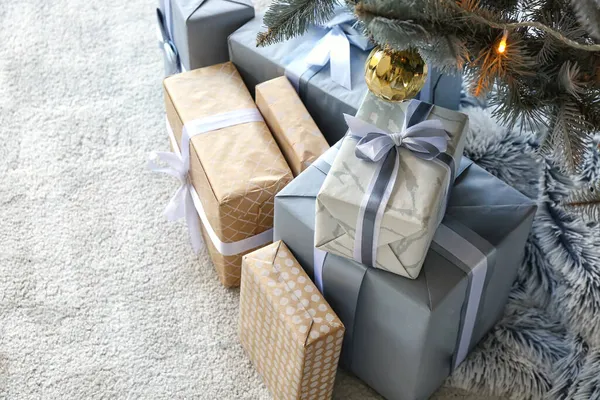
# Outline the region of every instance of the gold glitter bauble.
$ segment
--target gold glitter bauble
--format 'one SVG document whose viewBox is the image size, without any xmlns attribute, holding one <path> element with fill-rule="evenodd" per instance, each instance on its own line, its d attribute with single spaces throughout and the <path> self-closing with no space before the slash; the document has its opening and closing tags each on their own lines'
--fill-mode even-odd
<svg viewBox="0 0 600 400">
<path fill-rule="evenodd" d="M 423 60 L 417 51 L 413 49 L 398 51 L 376 47 L 372 50 L 365 64 L 365 77 L 367 85 L 370 91 L 377 96 L 387 101 L 397 102 L 412 98 L 422 89 L 425 84 L 428 72 L 427 64 Z"/>
</svg>

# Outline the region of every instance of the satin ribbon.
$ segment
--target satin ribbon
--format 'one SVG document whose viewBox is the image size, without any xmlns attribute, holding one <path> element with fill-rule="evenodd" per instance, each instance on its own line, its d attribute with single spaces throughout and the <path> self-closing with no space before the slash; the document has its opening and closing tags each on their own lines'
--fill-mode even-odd
<svg viewBox="0 0 600 400">
<path fill-rule="evenodd" d="M 159 48 L 163 51 L 165 75 L 169 76 L 177 73 L 182 72 L 182 66 L 177 49 L 173 41 L 172 20 L 171 0 L 164 0 L 160 3 L 163 5 L 164 15 L 160 8 L 156 10 L 157 18 Z"/>
<path fill-rule="evenodd" d="M 436 159 L 446 151 L 449 137 L 442 124 L 439 120 L 426 120 L 434 105 L 416 100 L 412 100 L 408 106 L 402 129 L 398 132 L 388 132 L 362 120 L 348 115 L 344 115 L 349 128 L 350 135 L 358 140 L 355 151 L 355 155 L 362 160 L 376 163 L 376 169 L 362 200 L 357 218 L 353 256 L 356 261 L 371 266 L 375 266 L 378 244 L 379 233 L 384 212 L 395 184 L 399 171 L 400 148 L 408 149 L 415 157 L 430 161 Z M 443 196 L 447 197 L 449 191 L 447 187 Z M 453 181 L 452 177 L 448 182 L 448 187 Z M 451 157 L 442 159 L 451 162 Z M 449 169 L 453 169 L 453 165 L 448 165 Z"/>
<path fill-rule="evenodd" d="M 461 311 L 461 322 L 455 350 L 452 361 L 452 369 L 456 368 L 466 357 L 469 351 L 480 305 L 483 297 L 488 271 L 495 265 L 495 249 L 491 244 L 471 230 L 449 216 L 437 229 L 430 248 L 450 261 L 465 273 L 468 281 L 466 298 Z M 315 247 L 313 251 L 314 271 L 314 283 L 324 296 L 324 290 L 323 269 L 328 253 Z M 327 175 L 338 151 L 338 147 L 332 147 L 311 165 Z M 469 162 L 461 167 L 457 174 L 458 177 L 473 163 Z"/>
<path fill-rule="evenodd" d="M 351 77 L 351 61 L 350 46 L 353 45 L 358 48 L 365 51 L 372 48 L 372 42 L 352 26 L 355 18 L 350 12 L 338 10 L 338 14 L 322 27 L 328 30 L 326 34 L 314 44 L 308 54 L 302 54 L 294 59 L 286 69 L 286 75 L 299 91 L 300 81 L 309 71 L 310 78 L 329 63 L 331 79 L 348 90 L 352 90 Z"/>
<path fill-rule="evenodd" d="M 272 242 L 272 229 L 236 242 L 222 242 L 211 225 L 198 195 L 189 179 L 190 151 L 190 142 L 192 137 L 224 128 L 246 123 L 263 121 L 262 114 L 255 108 L 237 110 L 205 118 L 190 121 L 183 126 L 180 150 L 170 125 L 167 119 L 167 128 L 174 152 L 150 152 L 148 166 L 152 171 L 165 173 L 178 178 L 181 184 L 165 208 L 163 214 L 171 221 L 185 218 L 188 228 L 193 249 L 197 253 L 201 247 L 202 239 L 198 216 L 199 216 L 211 241 L 220 254 L 227 256 L 236 255 L 251 249 Z M 156 163 L 158 159 L 169 166 L 164 167 Z"/>
<path fill-rule="evenodd" d="M 171 0 L 161 0 L 163 13 L 160 8 L 157 11 L 158 34 L 159 46 L 164 52 L 164 61 L 165 75 L 169 76 L 178 73 L 187 71 L 180 59 L 178 51 L 174 42 L 172 8 Z"/>
</svg>

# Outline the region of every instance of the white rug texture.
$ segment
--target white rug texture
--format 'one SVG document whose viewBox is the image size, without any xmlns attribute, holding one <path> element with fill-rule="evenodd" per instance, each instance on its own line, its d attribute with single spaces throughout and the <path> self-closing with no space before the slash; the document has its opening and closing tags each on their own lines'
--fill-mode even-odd
<svg viewBox="0 0 600 400">
<path fill-rule="evenodd" d="M 146 170 L 146 155 L 153 150 L 168 150 L 161 88 L 162 62 L 155 37 L 155 1 L 23 0 L 0 0 L 0 237 L 0 399 L 270 399 L 268 392 L 239 344 L 236 331 L 239 291 L 221 287 L 205 250 L 197 257 L 192 252 L 184 223 L 168 223 L 160 213 L 177 186 L 176 180 Z M 339 372 L 335 399 L 379 399 L 375 393 L 355 378 Z M 484 398 L 443 391 L 437 398 Z"/>
</svg>

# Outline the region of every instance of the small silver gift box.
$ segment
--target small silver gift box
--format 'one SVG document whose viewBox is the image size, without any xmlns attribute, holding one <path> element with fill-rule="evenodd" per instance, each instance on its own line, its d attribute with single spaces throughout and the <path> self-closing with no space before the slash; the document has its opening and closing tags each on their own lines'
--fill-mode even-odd
<svg viewBox="0 0 600 400">
<path fill-rule="evenodd" d="M 464 114 L 417 101 L 397 103 L 386 102 L 369 93 L 357 113 L 357 120 L 365 125 L 366 131 L 381 129 L 382 137 L 391 138 L 385 132 L 401 132 L 406 119 L 412 121 L 419 111 L 423 114 L 420 119 L 421 126 L 438 124 L 438 132 L 447 138 L 439 138 L 446 147 L 440 157 L 429 159 L 420 158 L 420 153 L 400 146 L 396 155 L 396 146 L 391 143 L 390 154 L 396 158 L 395 173 L 391 171 L 390 157 L 375 161 L 360 159 L 356 153 L 358 141 L 351 130 L 343 141 L 339 152 L 317 198 L 315 245 L 319 249 L 364 263 L 412 279 L 417 278 L 434 234 L 443 216 L 445 203 L 458 166 L 454 160 L 459 160 L 463 153 L 465 134 L 468 127 L 468 117 Z M 379 184 L 389 164 L 390 176 L 387 187 Z M 426 139 L 430 139 L 431 128 L 424 128 Z M 405 128 L 404 132 L 417 127 L 416 124 Z M 406 112 L 414 106 L 414 112 Z"/>
</svg>

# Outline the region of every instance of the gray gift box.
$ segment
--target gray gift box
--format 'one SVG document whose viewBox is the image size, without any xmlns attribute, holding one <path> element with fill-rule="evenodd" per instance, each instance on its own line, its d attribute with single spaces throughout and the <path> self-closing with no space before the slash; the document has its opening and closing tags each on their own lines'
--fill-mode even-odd
<svg viewBox="0 0 600 400">
<path fill-rule="evenodd" d="M 158 23 L 164 26 L 167 38 L 173 45 L 180 65 L 168 65 L 172 63 L 170 55 L 165 52 L 165 64 L 166 74 L 199 68 L 225 62 L 229 60 L 227 41 L 229 35 L 249 20 L 254 17 L 254 9 L 251 0 L 159 0 L 159 7 L 162 13 L 163 21 Z"/>
<path fill-rule="evenodd" d="M 275 240 L 283 240 L 310 276 L 319 278 L 326 299 L 346 326 L 341 364 L 389 400 L 426 399 L 439 387 L 456 366 L 493 326 L 502 315 L 513 282 L 523 257 L 524 247 L 536 209 L 534 202 L 463 157 L 459 175 L 454 185 L 444 221 L 438 230 L 419 277 L 414 281 L 382 270 L 367 267 L 348 259 L 327 253 L 322 268 L 314 268 L 319 258 L 313 247 L 315 219 L 315 199 L 328 170 L 326 165 L 318 160 L 278 194 L 275 199 Z M 487 270 L 478 284 L 465 266 L 473 260 L 477 263 L 483 261 Z M 481 287 L 481 295 L 473 295 L 475 286 Z M 449 243 L 443 236 L 451 232 Z M 472 304 L 478 306 L 473 314 Z M 476 258 L 480 251 L 484 258 Z"/>
<path fill-rule="evenodd" d="M 367 91 L 364 75 L 364 66 L 370 52 L 351 46 L 351 91 L 332 81 L 329 64 L 322 68 L 309 70 L 300 77 L 299 94 L 312 117 L 330 144 L 335 143 L 345 135 L 346 129 L 343 114 L 355 115 Z M 264 47 L 256 47 L 256 34 L 267 29 L 263 25 L 262 16 L 257 16 L 232 34 L 229 38 L 229 47 L 230 59 L 236 66 L 247 86 L 254 95 L 255 85 L 286 74 L 286 69 L 296 58 L 306 54 L 327 31 L 318 27 L 312 27 L 302 36 Z M 459 107 L 462 78 L 458 76 L 441 75 L 436 69 L 430 69 L 427 83 L 417 98 L 455 111 Z"/>
</svg>

